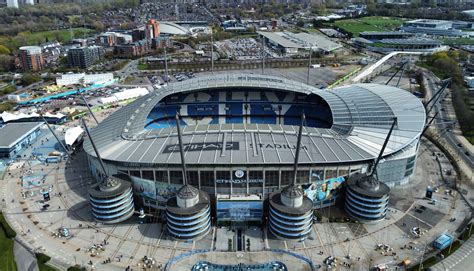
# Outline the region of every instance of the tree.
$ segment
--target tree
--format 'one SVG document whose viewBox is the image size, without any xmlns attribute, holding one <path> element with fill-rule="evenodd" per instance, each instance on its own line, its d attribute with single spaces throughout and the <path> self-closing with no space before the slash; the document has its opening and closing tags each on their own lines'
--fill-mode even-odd
<svg viewBox="0 0 474 271">
<path fill-rule="evenodd" d="M 13 60 L 11 56 L 9 55 L 0 55 L 0 71 L 3 72 L 9 71 L 11 67 L 12 61 Z"/>
<path fill-rule="evenodd" d="M 25 86 L 28 85 L 30 85 L 37 82 L 41 81 L 41 78 L 39 76 L 30 74 L 31 73 L 26 73 L 22 76 L 21 80 L 21 84 Z"/>
<path fill-rule="evenodd" d="M 319 28 L 323 27 L 323 22 L 320 20 L 313 19 L 312 22 L 314 28 Z"/>
<path fill-rule="evenodd" d="M 374 0 L 367 0 L 367 10 L 369 13 L 370 14 L 374 14 L 374 13 L 376 9 L 376 5 Z"/>
<path fill-rule="evenodd" d="M 295 24 L 299 27 L 304 27 L 304 22 L 301 20 L 300 20 Z"/>
<path fill-rule="evenodd" d="M 0 45 L 0 55 L 7 55 L 11 53 L 10 49 L 9 49 L 5 46 L 4 45 Z"/>
<path fill-rule="evenodd" d="M 8 111 L 12 109 L 16 105 L 10 102 L 2 102 L 4 103 L 0 103 L 0 113 L 3 113 L 4 111 Z"/>
</svg>

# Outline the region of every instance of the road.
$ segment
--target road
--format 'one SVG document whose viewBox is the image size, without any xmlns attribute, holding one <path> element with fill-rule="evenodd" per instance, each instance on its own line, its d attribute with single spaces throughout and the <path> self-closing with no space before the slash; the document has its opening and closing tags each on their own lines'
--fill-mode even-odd
<svg viewBox="0 0 474 271">
<path fill-rule="evenodd" d="M 134 59 L 136 60 L 132 60 L 128 63 L 121 69 L 117 71 L 114 72 L 117 76 L 125 78 L 126 77 L 135 73 L 139 71 L 137 65 L 141 59 Z"/>
<path fill-rule="evenodd" d="M 474 251 L 474 238 L 471 236 L 469 240 L 464 243 L 459 249 L 445 259 L 439 263 L 430 268 L 433 270 L 438 271 L 445 270 L 467 270 L 471 269 L 473 262 L 471 255 Z"/>
<path fill-rule="evenodd" d="M 452 145 L 453 149 L 457 150 L 458 156 L 468 165 L 472 168 L 474 168 L 474 162 L 472 154 L 467 155 L 465 150 L 459 148 L 459 144 L 462 144 L 456 137 L 453 133 L 452 124 L 447 122 L 446 120 L 450 120 L 450 117 L 447 113 L 447 108 L 446 104 L 438 101 L 435 105 L 433 109 L 434 113 L 438 112 L 438 118 L 444 119 L 441 121 L 435 121 L 436 126 L 438 130 L 448 142 L 448 143 Z M 430 73 L 424 72 L 428 82 L 427 95 L 428 100 L 438 90 L 438 86 L 434 83 L 440 80 L 437 77 Z"/>
</svg>

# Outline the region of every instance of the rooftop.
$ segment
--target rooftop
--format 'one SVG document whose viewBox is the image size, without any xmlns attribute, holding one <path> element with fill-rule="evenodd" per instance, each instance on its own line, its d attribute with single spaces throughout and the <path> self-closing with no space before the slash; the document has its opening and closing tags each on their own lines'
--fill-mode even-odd
<svg viewBox="0 0 474 271">
<path fill-rule="evenodd" d="M 450 21 L 441 20 L 425 19 L 414 19 L 416 20 L 407 21 L 407 23 L 415 23 L 432 24 L 441 24 L 450 23 Z"/>
<path fill-rule="evenodd" d="M 409 38 L 407 39 L 383 39 L 378 42 L 388 44 L 409 45 L 442 45 L 441 41 L 427 38 Z"/>
<path fill-rule="evenodd" d="M 365 32 L 360 32 L 359 35 L 402 35 L 411 36 L 414 34 L 410 33 L 395 31 L 363 31 Z"/>
<path fill-rule="evenodd" d="M 278 44 L 283 47 L 288 48 L 304 48 L 301 45 L 282 36 L 276 33 L 282 33 L 280 32 L 271 32 L 257 31 L 257 33 L 274 42 Z"/>
<path fill-rule="evenodd" d="M 8 123 L 0 126 L 0 148 L 11 148 L 36 129 L 40 127 L 44 122 L 22 122 L 20 123 Z"/>
<path fill-rule="evenodd" d="M 329 52 L 342 47 L 342 45 L 332 41 L 324 36 L 319 34 L 283 32 L 268 32 L 258 31 L 257 33 L 276 43 L 283 47 L 288 48 L 297 48 L 301 49 L 305 48 L 314 47 L 321 50 Z"/>
</svg>

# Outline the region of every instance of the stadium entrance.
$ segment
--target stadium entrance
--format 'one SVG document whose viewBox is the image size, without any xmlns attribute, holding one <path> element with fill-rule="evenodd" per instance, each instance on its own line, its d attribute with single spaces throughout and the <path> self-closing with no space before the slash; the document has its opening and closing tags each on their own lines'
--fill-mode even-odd
<svg viewBox="0 0 474 271">
<path fill-rule="evenodd" d="M 263 199 L 261 195 L 228 195 L 218 194 L 216 197 L 216 203 L 217 225 L 230 226 L 233 228 L 245 228 L 254 225 L 261 225 L 263 218 Z"/>
</svg>

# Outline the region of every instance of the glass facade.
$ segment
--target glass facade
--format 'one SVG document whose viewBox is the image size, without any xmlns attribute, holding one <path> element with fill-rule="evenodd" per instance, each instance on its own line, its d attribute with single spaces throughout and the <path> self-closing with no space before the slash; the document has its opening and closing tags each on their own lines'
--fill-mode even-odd
<svg viewBox="0 0 474 271">
<path fill-rule="evenodd" d="M 291 167 L 283 168 L 269 167 L 267 168 L 247 168 L 249 169 L 224 168 L 212 169 L 214 168 L 193 169 L 187 171 L 187 180 L 189 184 L 201 189 L 211 194 L 268 194 L 289 185 L 293 182 L 293 171 Z M 365 171 L 366 166 L 358 163 L 357 165 L 332 167 L 299 168 L 297 175 L 297 184 L 304 185 L 343 176 L 347 176 L 356 172 Z M 151 169 L 133 170 L 118 170 L 121 172 L 147 180 L 154 180 L 158 183 L 162 183 L 177 187 L 183 184 L 182 171 L 177 168 L 155 170 Z"/>
<path fill-rule="evenodd" d="M 184 184 L 183 182 L 183 178 L 182 171 L 174 171 L 174 170 L 169 172 L 170 179 L 170 183 L 173 184 Z"/>
</svg>

